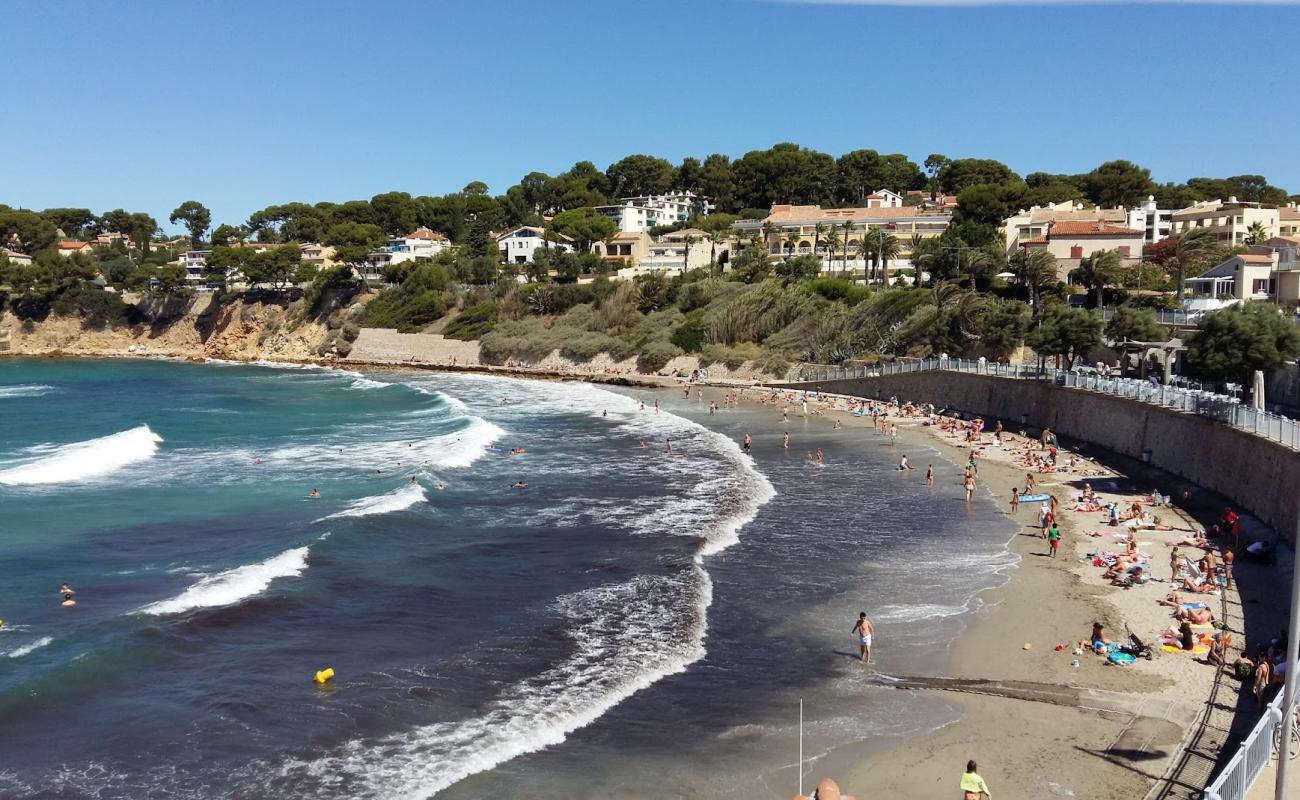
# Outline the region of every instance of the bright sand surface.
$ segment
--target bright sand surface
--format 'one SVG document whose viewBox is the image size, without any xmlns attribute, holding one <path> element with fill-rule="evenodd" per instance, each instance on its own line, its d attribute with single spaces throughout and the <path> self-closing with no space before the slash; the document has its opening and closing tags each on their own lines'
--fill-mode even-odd
<svg viewBox="0 0 1300 800">
<path fill-rule="evenodd" d="M 1007 571 L 1005 585 L 982 592 L 971 626 L 950 648 L 949 678 L 998 680 L 1006 690 L 994 695 L 942 692 L 965 710 L 959 721 L 883 753 L 844 747 L 810 767 L 811 782 L 830 775 L 854 796 L 913 800 L 958 795 L 957 783 L 967 760 L 974 759 L 997 797 L 1143 797 L 1177 758 L 1205 712 L 1215 684 L 1215 670 L 1203 656 L 1159 650 L 1158 634 L 1176 624 L 1170 607 L 1158 604 L 1174 588 L 1170 581 L 1170 547 L 1210 521 L 1175 507 L 1143 508 L 1176 531 L 1138 531 L 1139 551 L 1149 556 L 1154 581 L 1127 589 L 1112 586 L 1085 554 L 1124 550 L 1123 527 L 1108 527 L 1105 512 L 1074 512 L 1075 498 L 1088 480 L 1104 505 L 1114 500 L 1123 509 L 1150 493 L 1151 485 L 1140 484 L 1108 465 L 1060 449 L 1058 460 L 1065 470 L 1077 456 L 1073 471 L 1034 474 L 1037 491 L 1057 497 L 1062 542 L 1060 555 L 1052 560 L 1038 524 L 1039 504 L 1022 504 L 1012 518 L 1023 526 L 1008 544 L 1021 562 Z M 991 492 L 1009 515 L 1012 487 L 1024 488 L 1027 468 L 1017 461 L 1028 451 L 1045 455 L 1038 442 L 1006 429 L 1001 448 L 993 441 L 991 418 L 978 442 L 978 491 Z M 951 463 L 964 464 L 972 445 L 917 418 L 890 417 L 899 427 L 898 451 L 909 456 L 919 490 L 934 452 Z M 1075 656 L 1074 649 L 1090 635 L 1093 621 L 1102 622 L 1110 639 L 1127 644 L 1129 630 L 1156 647 L 1155 657 L 1120 668 L 1087 651 Z M 1234 584 L 1225 601 L 1216 593 L 1183 598 L 1208 602 L 1218 620 L 1234 630 L 1233 650 L 1243 646 L 1241 606 Z M 871 418 L 847 413 L 845 398 L 829 398 L 827 403 L 809 402 L 810 422 L 872 428 Z M 1209 758 L 1169 792 L 1168 797 L 1191 797 L 1211 767 Z M 1229 723 L 1238 686 L 1229 678 L 1217 698 Z M 799 414 L 799 401 L 768 402 L 778 426 L 782 407 Z M 1256 568 L 1251 582 L 1277 582 L 1276 569 Z M 748 389 L 741 394 L 741 403 L 772 396 L 770 390 Z M 722 402 L 728 391 L 708 390 L 703 399 Z M 1180 551 L 1198 561 L 1204 551 L 1180 545 Z M 1243 516 L 1246 532 L 1256 531 L 1257 524 Z M 1164 475 L 1163 490 L 1168 495 L 1174 479 Z"/>
</svg>

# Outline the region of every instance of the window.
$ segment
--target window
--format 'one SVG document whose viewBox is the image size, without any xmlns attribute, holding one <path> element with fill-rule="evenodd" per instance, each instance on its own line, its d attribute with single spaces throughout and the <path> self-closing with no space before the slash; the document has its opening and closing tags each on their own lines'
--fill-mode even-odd
<svg viewBox="0 0 1300 800">
<path fill-rule="evenodd" d="M 1083 258 L 1083 247 L 1080 245 L 1073 245 L 1070 249 L 1070 258 L 1075 259 L 1079 259 Z"/>
<path fill-rule="evenodd" d="M 1252 283 L 1252 293 L 1258 295 L 1262 294 L 1266 295 L 1271 293 L 1271 279 L 1254 279 Z"/>
</svg>

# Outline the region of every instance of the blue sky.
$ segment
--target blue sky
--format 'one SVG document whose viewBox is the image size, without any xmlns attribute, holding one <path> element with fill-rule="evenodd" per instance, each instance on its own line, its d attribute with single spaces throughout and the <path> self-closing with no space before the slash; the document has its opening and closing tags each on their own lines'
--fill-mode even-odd
<svg viewBox="0 0 1300 800">
<path fill-rule="evenodd" d="M 80 206 L 148 211 L 161 221 L 184 199 L 197 199 L 212 208 L 215 222 L 236 222 L 271 202 L 362 199 L 386 190 L 440 195 L 481 179 L 499 193 L 534 168 L 554 174 L 585 158 L 602 167 L 626 154 L 644 152 L 672 159 L 721 151 L 734 156 L 784 140 L 836 154 L 860 147 L 908 154 L 919 163 L 930 152 L 1001 159 L 1018 171 L 1082 172 L 1112 158 L 1129 158 L 1151 169 L 1157 181 L 1258 172 L 1292 192 L 1300 192 L 1300 115 L 1294 104 L 1296 58 L 1292 33 L 1300 28 L 1300 7 L 1269 5 L 1104 5 L 1046 3 L 965 7 L 841 2 L 499 0 L 347 3 L 330 0 L 111 3 L 11 0 L 4 5 L 4 65 L 0 79 L 7 112 L 0 128 L 0 203 L 27 207 Z"/>
</svg>

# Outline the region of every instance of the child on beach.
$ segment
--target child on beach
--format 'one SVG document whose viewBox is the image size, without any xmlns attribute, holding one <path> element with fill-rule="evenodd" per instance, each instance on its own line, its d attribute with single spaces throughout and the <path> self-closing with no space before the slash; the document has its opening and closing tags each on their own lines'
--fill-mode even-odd
<svg viewBox="0 0 1300 800">
<path fill-rule="evenodd" d="M 1014 487 L 1013 487 L 1010 501 L 1011 513 L 1014 514 L 1018 511 L 1020 503 L 1019 496 L 1019 489 Z"/>
<path fill-rule="evenodd" d="M 1057 525 L 1054 522 L 1049 529 L 1047 537 L 1049 542 L 1049 557 L 1055 558 L 1058 551 L 1061 534 Z"/>
</svg>

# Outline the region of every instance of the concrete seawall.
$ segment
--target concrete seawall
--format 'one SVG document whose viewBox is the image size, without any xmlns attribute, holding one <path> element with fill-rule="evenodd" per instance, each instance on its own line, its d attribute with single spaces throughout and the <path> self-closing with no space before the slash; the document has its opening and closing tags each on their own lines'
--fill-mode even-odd
<svg viewBox="0 0 1300 800">
<path fill-rule="evenodd" d="M 1300 515 L 1300 453 L 1252 434 L 1209 419 L 1136 401 L 1035 381 L 944 371 L 935 371 L 869 378 L 824 381 L 819 384 L 824 391 L 869 398 L 897 398 L 976 414 L 992 420 L 1000 418 L 1008 429 L 1048 427 L 1067 438 L 1080 440 L 1135 459 L 1147 456 L 1154 466 L 1234 500 L 1294 544 Z M 804 389 L 809 384 L 785 384 L 787 388 Z"/>
</svg>

